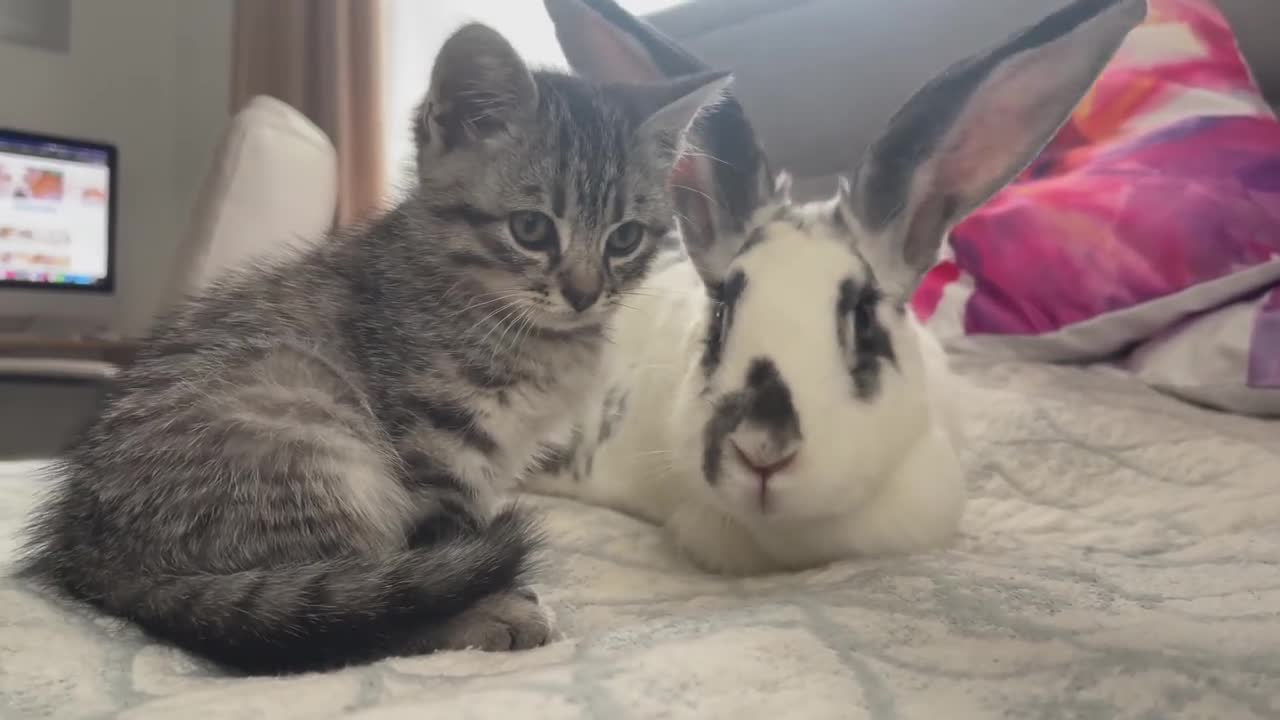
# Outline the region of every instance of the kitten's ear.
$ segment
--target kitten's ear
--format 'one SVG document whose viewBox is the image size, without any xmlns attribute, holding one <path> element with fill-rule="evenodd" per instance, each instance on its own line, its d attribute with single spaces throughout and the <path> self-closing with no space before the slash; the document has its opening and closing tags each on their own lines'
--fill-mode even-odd
<svg viewBox="0 0 1280 720">
<path fill-rule="evenodd" d="M 758 208 L 774 200 L 772 174 L 740 103 L 728 92 L 721 101 L 700 114 L 686 137 L 693 150 L 678 161 L 671 177 L 683 242 L 694 264 L 708 284 L 719 284 L 729 263 L 745 241 L 746 224 Z M 612 0 L 544 0 L 566 58 L 577 74 L 599 81 L 613 83 L 648 83 L 685 78 L 711 72 L 710 67 L 649 24 L 632 16 Z"/>
<path fill-rule="evenodd" d="M 905 299 L 936 260 L 939 246 L 952 227 L 1016 177 L 1059 130 L 1130 32 L 1145 17 L 1146 0 L 1078 0 L 987 52 L 960 61 L 916 93 L 892 119 L 883 135 L 870 147 L 852 182 L 841 182 L 840 207 L 849 222 L 857 222 L 866 233 L 862 252 L 888 290 Z"/>
<path fill-rule="evenodd" d="M 496 31 L 482 24 L 472 23 L 459 28 L 443 45 L 433 67 L 429 91 L 416 116 L 415 137 L 420 154 L 440 154 L 484 140 L 506 131 L 525 114 L 534 111 L 537 103 L 537 90 L 533 77 L 512 46 Z"/>
</svg>

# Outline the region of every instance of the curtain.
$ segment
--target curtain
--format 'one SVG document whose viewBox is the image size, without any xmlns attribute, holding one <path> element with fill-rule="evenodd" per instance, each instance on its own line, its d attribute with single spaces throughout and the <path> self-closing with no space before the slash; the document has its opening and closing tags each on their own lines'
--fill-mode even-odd
<svg viewBox="0 0 1280 720">
<path fill-rule="evenodd" d="M 236 0 L 235 11 L 231 87 L 231 112 L 236 112 L 253 96 L 266 94 L 282 100 L 306 115 L 331 138 L 339 158 L 339 194 L 335 221 L 340 225 L 360 221 L 379 208 L 384 195 L 385 163 L 382 86 L 383 82 L 381 35 L 383 30 L 381 0 Z"/>
</svg>

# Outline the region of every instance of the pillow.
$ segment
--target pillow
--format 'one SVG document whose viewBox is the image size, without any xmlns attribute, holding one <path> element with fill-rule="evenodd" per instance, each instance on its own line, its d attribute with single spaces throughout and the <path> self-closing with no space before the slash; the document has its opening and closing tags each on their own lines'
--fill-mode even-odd
<svg viewBox="0 0 1280 720">
<path fill-rule="evenodd" d="M 1186 320 L 1135 349 L 1126 362 L 1130 370 L 1151 386 L 1190 401 L 1230 412 L 1267 416 L 1280 416 L 1280 286 L 1259 295 Z"/>
<path fill-rule="evenodd" d="M 1226 20 L 1208 0 L 1151 0 L 1148 20 L 1135 29 L 1064 127 L 1018 179 L 953 230 L 939 263 L 927 274 L 912 302 L 914 311 L 949 348 L 1052 361 L 1075 361 L 1109 357 L 1190 316 L 1280 283 L 1280 125 L 1267 107 L 1238 49 Z"/>
</svg>

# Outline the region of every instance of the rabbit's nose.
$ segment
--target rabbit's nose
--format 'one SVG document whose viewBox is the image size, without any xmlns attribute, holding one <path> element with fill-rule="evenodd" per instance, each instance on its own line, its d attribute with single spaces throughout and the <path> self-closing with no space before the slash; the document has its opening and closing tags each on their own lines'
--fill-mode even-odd
<svg viewBox="0 0 1280 720">
<path fill-rule="evenodd" d="M 746 449 L 734 439 L 729 440 L 739 461 L 749 470 L 759 477 L 762 483 L 766 482 L 774 475 L 792 464 L 798 453 L 798 448 L 789 448 L 784 451 L 779 451 L 759 445 L 750 445 Z"/>
</svg>

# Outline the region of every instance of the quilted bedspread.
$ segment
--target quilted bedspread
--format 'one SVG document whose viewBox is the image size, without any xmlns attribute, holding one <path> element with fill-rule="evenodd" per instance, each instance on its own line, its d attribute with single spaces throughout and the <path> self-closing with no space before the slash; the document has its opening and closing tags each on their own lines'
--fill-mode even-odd
<svg viewBox="0 0 1280 720">
<path fill-rule="evenodd" d="M 743 580 L 721 580 L 694 572 L 666 547 L 655 529 L 610 512 L 557 501 L 540 500 L 553 541 L 541 594 L 558 616 L 565 638 L 538 651 L 500 655 L 469 652 L 393 660 L 339 672 L 288 678 L 238 679 L 143 637 L 133 629 L 37 594 L 7 578 L 0 579 L 0 717 L 243 718 L 737 718 L 968 718 L 972 717 L 1225 718 L 1280 717 L 1280 424 L 1211 413 L 1171 400 L 1111 371 L 1005 364 L 971 373 L 973 444 L 966 456 L 972 496 L 963 535 L 949 551 L 903 559 L 850 562 L 802 574 Z M 7 559 L 13 536 L 40 485 L 31 466 L 9 466 L 0 477 L 0 515 Z"/>
</svg>

